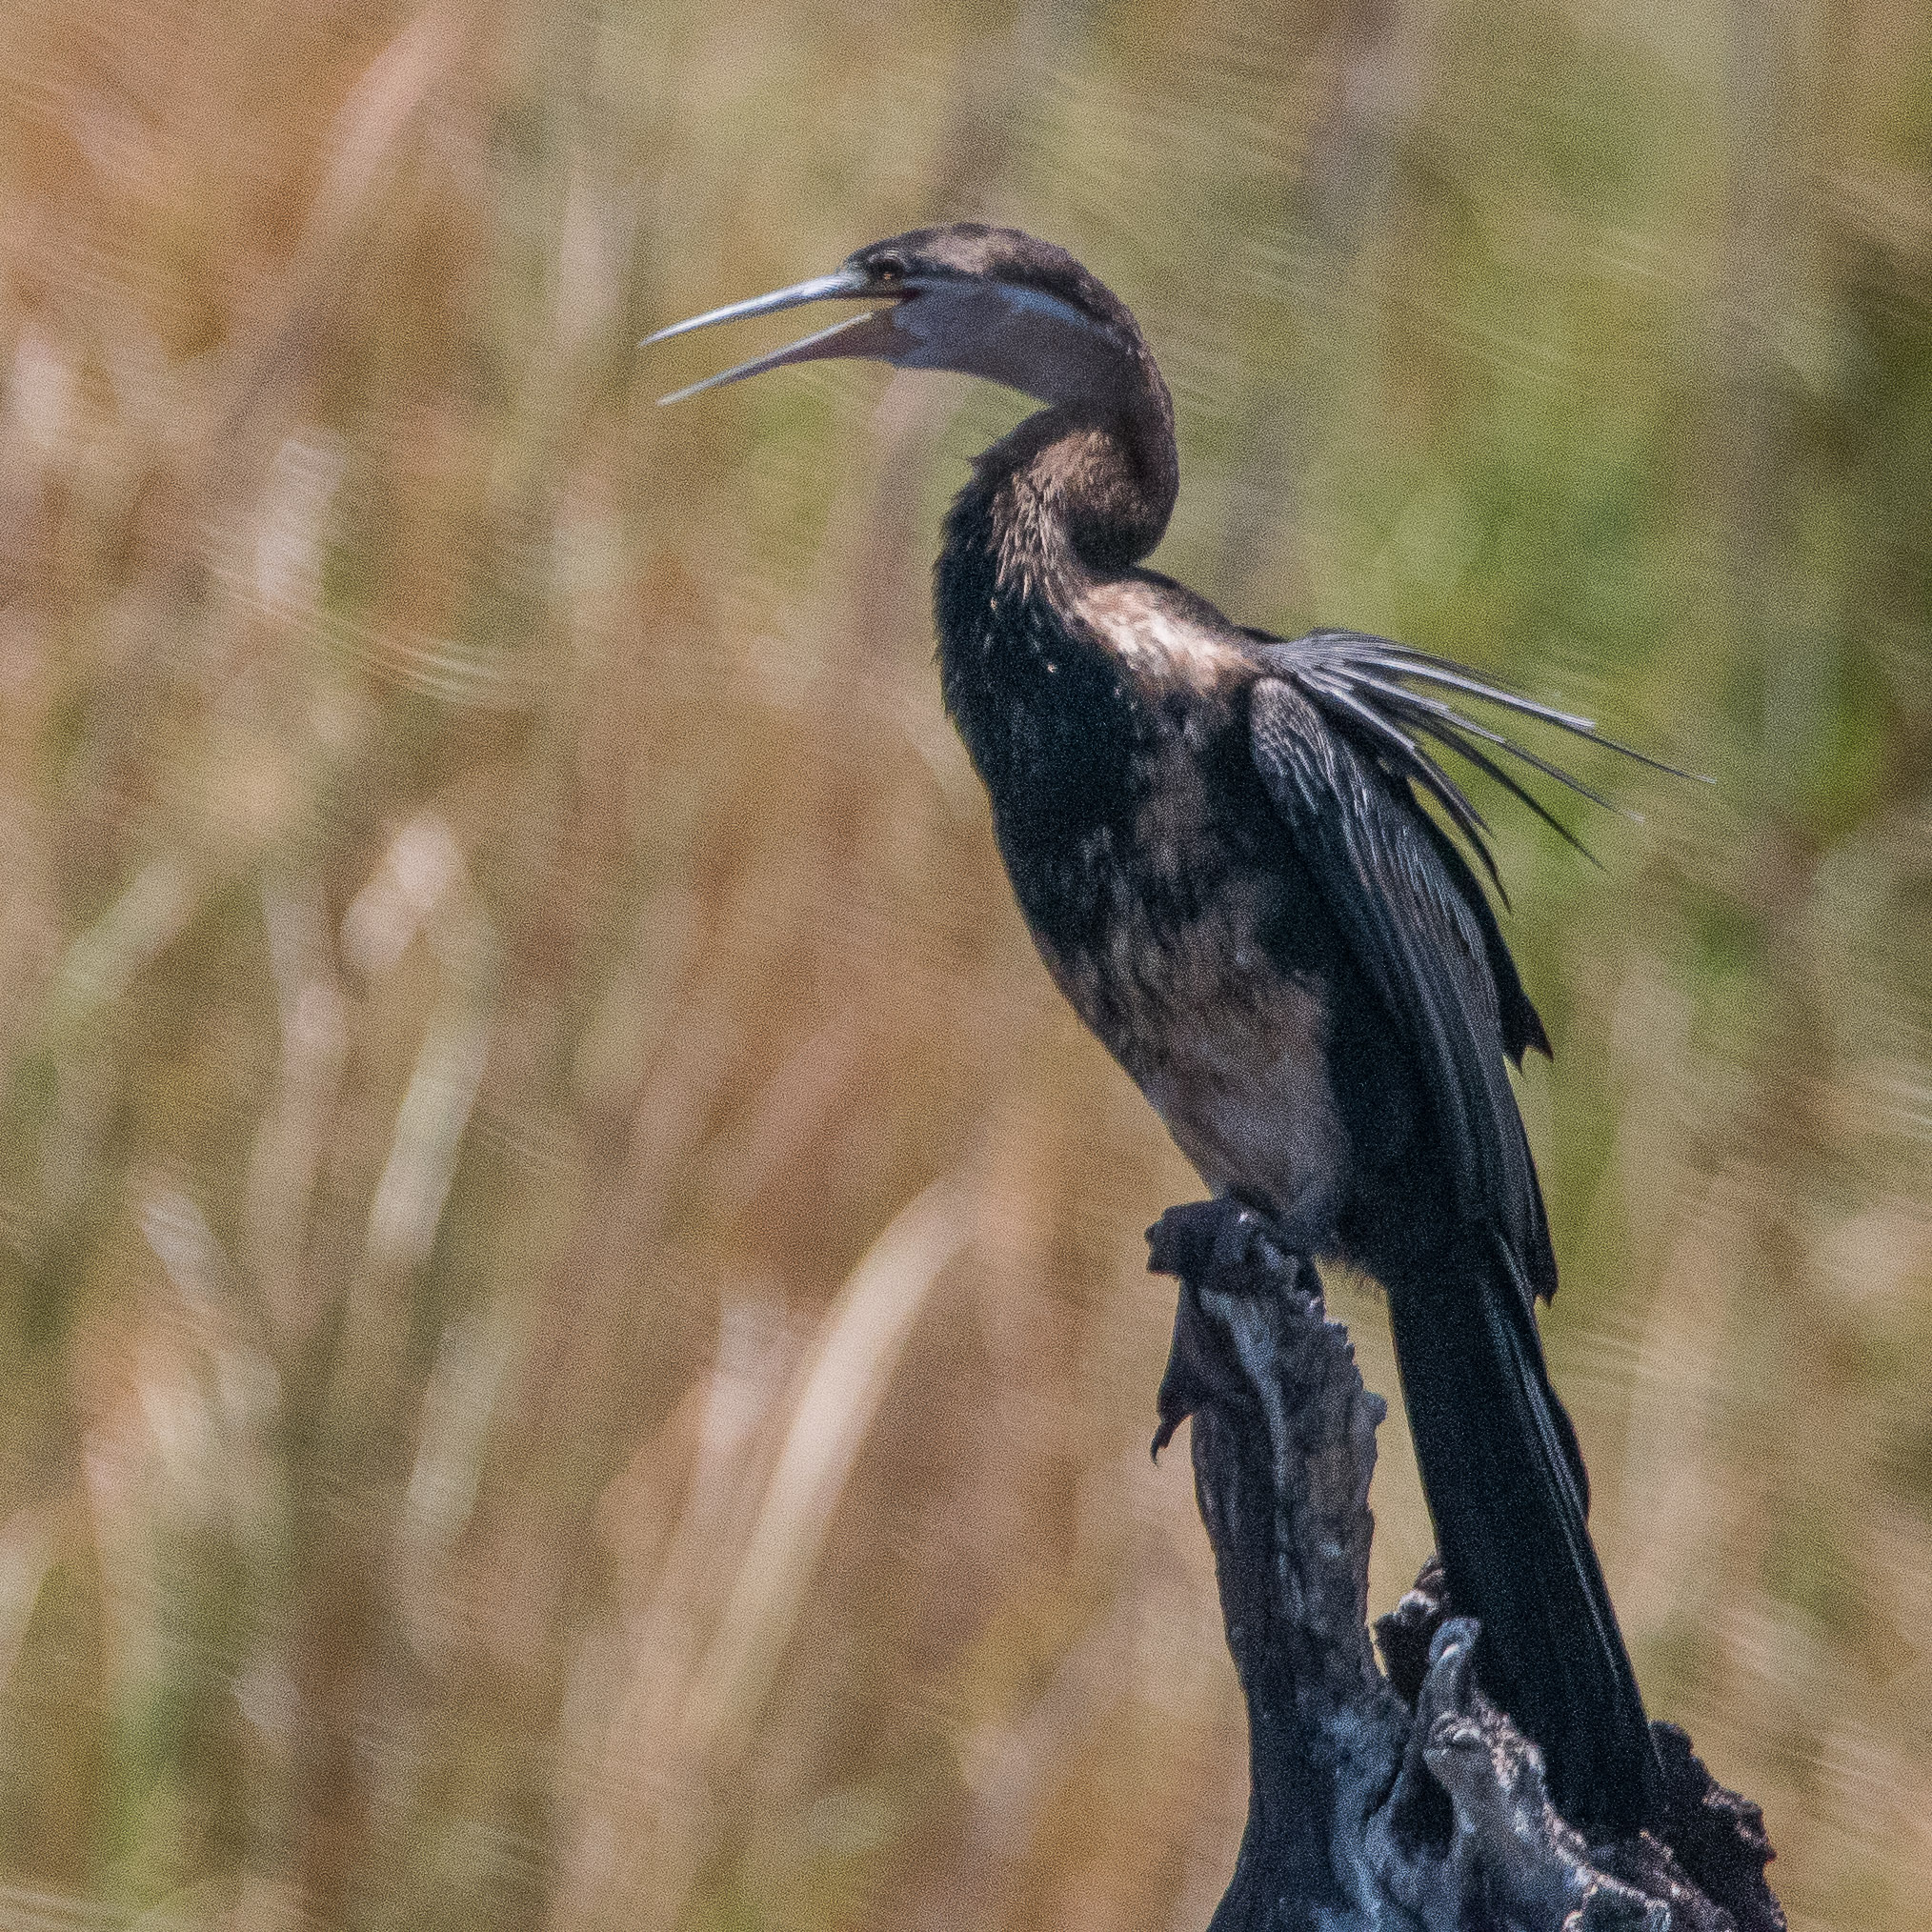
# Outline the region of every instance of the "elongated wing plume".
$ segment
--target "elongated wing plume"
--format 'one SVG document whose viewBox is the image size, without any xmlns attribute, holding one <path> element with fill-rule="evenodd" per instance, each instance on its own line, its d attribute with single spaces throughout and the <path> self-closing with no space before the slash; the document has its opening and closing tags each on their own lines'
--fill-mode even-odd
<svg viewBox="0 0 1932 1932">
<path fill-rule="evenodd" d="M 1324 629 L 1292 640 L 1250 631 L 1270 672 L 1292 682 L 1339 728 L 1371 750 L 1386 769 L 1428 792 L 1477 853 L 1499 893 L 1508 902 L 1487 838 L 1489 827 L 1469 797 L 1435 756 L 1429 743 L 1448 750 L 1499 784 L 1593 864 L 1597 861 L 1582 841 L 1501 760 L 1509 759 L 1622 816 L 1638 817 L 1551 759 L 1458 708 L 1458 697 L 1560 729 L 1673 776 L 1694 776 L 1600 733 L 1592 719 L 1538 701 L 1460 665 L 1375 635 Z"/>
</svg>

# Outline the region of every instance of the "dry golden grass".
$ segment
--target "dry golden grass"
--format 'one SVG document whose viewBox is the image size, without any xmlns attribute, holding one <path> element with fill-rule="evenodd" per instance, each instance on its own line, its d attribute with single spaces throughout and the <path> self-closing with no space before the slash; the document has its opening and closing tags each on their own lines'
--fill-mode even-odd
<svg viewBox="0 0 1932 1932">
<path fill-rule="evenodd" d="M 1542 7 L 1096 9 L 140 7 L 71 0 L 0 13 L 0 1924 L 1198 1927 L 1229 1870 L 1245 1798 L 1239 1713 L 1182 1459 L 1144 1455 L 1169 1309 L 1141 1271 L 1140 1227 L 1193 1183 L 1137 1097 L 1057 1002 L 1007 901 L 976 781 L 937 711 L 924 590 L 939 507 L 1011 400 L 851 369 L 798 371 L 671 413 L 650 407 L 716 350 L 633 345 L 664 320 L 809 272 L 915 220 L 984 212 L 1065 240 L 1137 307 L 1177 388 L 1188 480 L 1162 562 L 1258 622 L 1353 621 L 1489 664 L 1720 778 L 1715 795 L 1616 774 L 1648 822 L 1600 829 L 1600 875 L 1527 832 L 1505 837 L 1519 951 L 1560 1053 L 1524 1085 L 1566 1271 L 1550 1341 L 1598 1474 L 1597 1528 L 1651 1700 L 1770 1811 L 1784 1897 L 1811 1925 L 1907 1923 L 1932 1882 L 1932 47 L 1920 10 L 1865 0 L 1835 15 Z M 1375 1588 L 1385 1603 L 1428 1547 L 1401 1428 L 1385 1429 Z M 1394 1382 L 1373 1296 L 1337 1283 L 1374 1386 Z"/>
</svg>

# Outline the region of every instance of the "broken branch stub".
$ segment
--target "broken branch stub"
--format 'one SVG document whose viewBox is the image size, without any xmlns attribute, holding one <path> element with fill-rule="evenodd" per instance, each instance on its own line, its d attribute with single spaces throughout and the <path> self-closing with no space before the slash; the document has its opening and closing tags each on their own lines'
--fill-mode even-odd
<svg viewBox="0 0 1932 1932">
<path fill-rule="evenodd" d="M 1150 1232 L 1151 1268 L 1181 1279 L 1172 1351 L 1159 1394 L 1156 1454 L 1189 1417 L 1197 1499 L 1213 1550 L 1227 1636 L 1249 1711 L 1251 1806 L 1236 1869 L 1210 1932 L 1328 1932 L 1395 1925 L 1442 1932 L 1492 1927 L 1554 1932 L 1630 1927 L 1657 1932 L 1784 1932 L 1784 1918 L 1762 1875 L 1771 1851 L 1757 1806 L 1716 1784 L 1675 1725 L 1655 1725 L 1667 1780 L 1663 1827 L 1625 1841 L 1592 1844 L 1550 1805 L 1540 1752 L 1485 1696 L 1475 1675 L 1476 1623 L 1453 1615 L 1433 1561 L 1399 1606 L 1376 1626 L 1388 1670 L 1379 1667 L 1366 1619 L 1375 1434 L 1387 1406 L 1363 1386 L 1344 1327 L 1327 1318 L 1313 1263 L 1275 1246 L 1263 1222 L 1231 1201 L 1174 1208 Z"/>
</svg>

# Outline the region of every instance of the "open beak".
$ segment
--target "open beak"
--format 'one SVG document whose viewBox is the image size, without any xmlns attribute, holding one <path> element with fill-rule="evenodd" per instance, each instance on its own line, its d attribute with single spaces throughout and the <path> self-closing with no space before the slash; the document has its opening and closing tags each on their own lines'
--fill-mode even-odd
<svg viewBox="0 0 1932 1932">
<path fill-rule="evenodd" d="M 890 360 L 896 339 L 891 308 L 844 319 L 785 347 L 760 355 L 659 399 L 661 404 L 675 403 L 701 392 L 777 367 L 816 359 L 839 357 L 874 357 Z M 896 303 L 906 292 L 896 289 L 885 292 L 871 286 L 863 270 L 849 266 L 763 295 L 730 304 L 663 329 L 643 339 L 639 349 L 723 322 L 741 320 L 827 299 L 861 299 L 882 295 Z"/>
</svg>

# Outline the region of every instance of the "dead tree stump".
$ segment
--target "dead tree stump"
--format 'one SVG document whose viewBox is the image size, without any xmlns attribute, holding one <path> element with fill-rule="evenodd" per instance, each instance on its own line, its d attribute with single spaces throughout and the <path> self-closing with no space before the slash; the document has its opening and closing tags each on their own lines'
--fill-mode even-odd
<svg viewBox="0 0 1932 1932">
<path fill-rule="evenodd" d="M 1210 1932 L 1341 1932 L 1341 1928 L 1423 1927 L 1423 1932 L 1586 1932 L 1611 1927 L 1667 1932 L 1784 1932 L 1784 1917 L 1763 1876 L 1771 1852 L 1758 1806 L 1716 1784 L 1676 1725 L 1654 1725 L 1667 1778 L 1666 1821 L 1658 1833 L 1591 1843 L 1550 1807 L 1539 1752 L 1484 1696 L 1474 1676 L 1475 1623 L 1452 1615 L 1434 1563 L 1377 1631 L 1387 1671 L 1379 1666 L 1366 1623 L 1370 1480 L 1384 1401 L 1364 1389 L 1344 1327 L 1327 1319 L 1314 1265 L 1273 1246 L 1261 1222 L 1231 1205 L 1222 1215 L 1173 1210 L 1150 1233 L 1151 1267 L 1181 1278 L 1172 1352 L 1160 1391 L 1157 1453 L 1189 1416 L 1197 1500 L 1215 1555 L 1227 1639 L 1249 1707 L 1251 1807 L 1235 1872 Z"/>
</svg>

